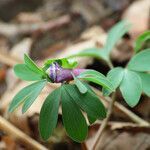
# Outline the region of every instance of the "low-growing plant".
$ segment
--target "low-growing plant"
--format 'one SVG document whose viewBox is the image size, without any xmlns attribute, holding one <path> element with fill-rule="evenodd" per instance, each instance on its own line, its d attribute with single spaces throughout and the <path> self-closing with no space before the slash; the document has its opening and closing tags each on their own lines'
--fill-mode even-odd
<svg viewBox="0 0 150 150">
<path fill-rule="evenodd" d="M 89 85 L 83 81 L 90 81 L 102 86 L 111 91 L 113 90 L 113 86 L 104 75 L 96 71 L 92 70 L 81 69 L 75 68 L 77 66 L 77 62 L 72 62 L 68 59 L 64 58 L 60 59 L 55 59 L 47 60 L 42 68 L 38 67 L 27 55 L 24 55 L 24 64 L 17 64 L 14 68 L 15 73 L 20 79 L 30 81 L 37 81 L 24 88 L 20 91 L 18 93 L 13 99 L 11 103 L 9 108 L 9 112 L 13 112 L 20 104 L 23 104 L 22 109 L 22 113 L 25 113 L 33 103 L 40 93 L 45 86 L 49 83 L 62 83 L 60 87 L 56 89 L 48 95 L 42 107 L 40 112 L 39 125 L 39 129 L 42 139 L 46 140 L 49 138 L 57 124 L 58 112 L 59 106 L 61 102 L 62 108 L 62 113 L 63 123 L 68 134 L 72 139 L 78 142 L 85 140 L 88 130 L 88 126 L 84 116 L 82 112 L 83 110 L 87 115 L 90 123 L 94 122 L 98 119 L 102 119 L 106 117 L 106 112 L 105 108 L 102 103 L 94 92 Z M 74 79 L 74 83 L 70 83 L 68 82 Z"/>
<path fill-rule="evenodd" d="M 43 104 L 40 113 L 39 124 L 39 128 L 40 134 L 43 140 L 48 140 L 57 124 L 58 116 L 58 111 L 60 104 L 62 109 L 62 116 L 63 124 L 65 128 L 67 133 L 74 141 L 79 142 L 84 141 L 87 136 L 88 130 L 88 126 L 87 122 L 83 113 L 87 115 L 88 120 L 89 124 L 93 123 L 98 119 L 104 119 L 106 116 L 106 110 L 103 104 L 97 95 L 85 81 L 89 81 L 94 83 L 102 87 L 103 94 L 108 96 L 113 92 L 119 87 L 122 94 L 125 100 L 129 106 L 134 107 L 139 101 L 142 92 L 144 92 L 150 97 L 150 73 L 149 75 L 150 67 L 150 49 L 146 49 L 142 51 L 140 51 L 143 42 L 147 40 L 150 35 L 149 32 L 145 33 L 138 38 L 136 42 L 135 55 L 131 59 L 126 67 L 126 68 L 119 67 L 113 68 L 113 66 L 109 56 L 111 51 L 115 45 L 118 40 L 129 30 L 130 25 L 126 21 L 122 21 L 112 28 L 109 33 L 106 44 L 103 49 L 91 48 L 75 55 L 70 57 L 83 56 L 90 56 L 102 59 L 107 62 L 112 69 L 108 72 L 107 77 L 100 73 L 94 70 L 88 69 L 83 69 L 77 68 L 78 63 L 70 58 L 54 59 L 47 60 L 42 67 L 38 67 L 25 53 L 24 58 L 24 64 L 17 64 L 14 68 L 15 73 L 20 79 L 28 81 L 36 81 L 19 91 L 13 99 L 9 107 L 9 112 L 13 112 L 18 106 L 22 104 L 22 113 L 25 113 L 33 103 L 40 93 L 44 87 L 48 84 L 57 83 L 61 83 L 61 86 L 56 89 L 48 95 Z"/>
</svg>

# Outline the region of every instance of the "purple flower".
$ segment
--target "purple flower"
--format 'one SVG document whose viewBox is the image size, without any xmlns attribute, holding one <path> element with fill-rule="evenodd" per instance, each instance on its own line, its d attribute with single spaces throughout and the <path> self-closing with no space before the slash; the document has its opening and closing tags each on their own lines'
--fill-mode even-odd
<svg viewBox="0 0 150 150">
<path fill-rule="evenodd" d="M 67 81 L 69 81 L 73 79 L 72 73 L 76 76 L 77 76 L 81 73 L 85 71 L 85 69 L 77 69 L 79 68 L 73 69 L 66 69 L 62 68 L 59 64 L 55 62 L 56 63 L 53 63 L 51 64 L 49 69 L 50 73 L 49 76 L 53 82 L 57 83 Z"/>
</svg>

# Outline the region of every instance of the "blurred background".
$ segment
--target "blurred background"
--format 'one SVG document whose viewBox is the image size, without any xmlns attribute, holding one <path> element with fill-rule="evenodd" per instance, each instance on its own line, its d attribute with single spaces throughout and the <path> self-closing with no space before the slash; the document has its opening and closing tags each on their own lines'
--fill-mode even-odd
<svg viewBox="0 0 150 150">
<path fill-rule="evenodd" d="M 143 32 L 150 29 L 150 0 L 0 0 L 0 116 L 0 150 L 24 150 L 43 149 L 45 148 L 53 150 L 88 150 L 101 123 L 100 121 L 90 127 L 89 128 L 89 134 L 87 140 L 81 144 L 73 142 L 66 134 L 65 130 L 62 125 L 62 121 L 61 112 L 59 115 L 58 125 L 49 141 L 43 142 L 40 138 L 38 130 L 38 122 L 40 109 L 44 100 L 48 93 L 54 89 L 54 85 L 44 90 L 29 110 L 23 116 L 20 109 L 18 109 L 11 115 L 7 113 L 8 106 L 14 95 L 22 88 L 29 83 L 20 80 L 14 75 L 13 68 L 15 64 L 23 62 L 23 56 L 25 52 L 40 65 L 42 64 L 45 59 L 54 58 L 65 57 L 92 46 L 103 47 L 107 36 L 108 30 L 119 21 L 123 19 L 127 20 L 132 24 L 132 28 L 130 30 L 119 42 L 111 54 L 111 59 L 115 67 L 116 66 L 125 66 L 131 57 L 133 53 L 134 40 Z M 109 125 L 102 138 L 98 150 L 150 150 L 150 128 L 147 128 L 134 124 L 127 115 L 115 106 Z M 102 61 L 97 60 L 93 58 L 79 58 L 79 63 L 80 67 L 94 69 L 101 72 L 106 75 L 109 69 L 109 67 Z M 131 111 L 142 118 L 146 121 L 150 121 L 150 98 L 143 95 L 139 104 L 134 108 Z M 117 92 L 117 100 L 124 106 L 131 110 L 123 101 L 121 94 Z M 43 145 L 44 147 L 39 147 Z"/>
</svg>

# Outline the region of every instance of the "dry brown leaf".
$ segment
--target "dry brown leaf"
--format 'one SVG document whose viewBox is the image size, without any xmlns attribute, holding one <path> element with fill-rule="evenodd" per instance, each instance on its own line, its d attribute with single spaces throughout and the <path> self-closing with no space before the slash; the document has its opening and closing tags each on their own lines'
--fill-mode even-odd
<svg viewBox="0 0 150 150">
<path fill-rule="evenodd" d="M 88 22 L 88 26 L 89 25 L 96 23 L 101 20 L 101 19 L 105 17 L 112 12 L 110 9 L 104 7 L 102 1 L 96 0 L 74 0 L 72 6 L 72 10 L 75 11 L 80 12 L 86 20 Z"/>
<path fill-rule="evenodd" d="M 102 136 L 101 140 L 98 145 L 97 150 L 117 150 L 115 149 L 122 150 L 126 150 L 130 149 L 135 150 L 146 150 L 150 148 L 150 128 L 148 127 L 139 126 L 135 124 L 127 123 L 117 123 L 113 122 L 115 123 L 109 123 L 109 126 Z M 96 133 L 99 126 L 100 125 L 92 125 L 94 126 L 90 127 L 90 134 L 89 138 L 83 145 L 84 149 L 91 150 L 93 143 L 94 137 L 95 139 L 95 134 L 93 133 Z"/>
<path fill-rule="evenodd" d="M 29 54 L 31 48 L 32 40 L 31 38 L 24 38 L 23 40 L 14 45 L 10 51 L 10 56 L 14 57 L 15 58 L 19 58 L 17 59 L 23 60 L 24 54 L 26 54 L 24 53 Z"/>
</svg>

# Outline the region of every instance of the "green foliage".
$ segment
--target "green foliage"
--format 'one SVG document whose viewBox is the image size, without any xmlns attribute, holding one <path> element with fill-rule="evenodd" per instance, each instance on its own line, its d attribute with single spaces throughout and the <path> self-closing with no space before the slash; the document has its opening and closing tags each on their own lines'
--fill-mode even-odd
<svg viewBox="0 0 150 150">
<path fill-rule="evenodd" d="M 109 58 L 109 55 L 111 51 L 119 40 L 120 40 L 123 35 L 128 32 L 131 26 L 127 21 L 123 20 L 124 21 L 121 21 L 115 25 L 115 26 L 111 28 L 108 34 L 108 36 L 104 49 L 105 52 L 103 53 L 105 53 L 107 58 Z"/>
<path fill-rule="evenodd" d="M 75 84 L 81 93 L 83 94 L 87 92 L 87 89 L 85 85 L 77 78 L 73 75 L 74 77 Z"/>
<path fill-rule="evenodd" d="M 48 139 L 51 135 L 53 131 L 56 126 L 58 117 L 58 112 L 59 106 L 61 95 L 61 88 L 59 88 L 53 91 L 53 92 L 49 94 L 44 103 L 41 109 L 40 113 L 39 124 L 39 128 L 41 136 L 43 140 L 48 140 Z"/>
<path fill-rule="evenodd" d="M 127 68 L 134 71 L 144 72 L 146 71 L 150 71 L 150 49 L 146 49 L 142 51 L 137 54 L 131 58 L 131 59 L 128 64 Z"/>
<path fill-rule="evenodd" d="M 90 124 L 93 124 L 97 119 L 94 117 L 90 115 L 87 115 L 88 119 Z"/>
<path fill-rule="evenodd" d="M 122 80 L 124 75 L 124 71 L 123 68 L 119 67 L 115 67 L 117 68 L 114 68 L 108 72 L 107 77 L 108 80 L 110 81 L 114 88 L 116 90 L 119 86 Z M 106 96 L 110 95 L 112 91 L 108 89 L 104 88 L 103 89 L 103 94 Z"/>
<path fill-rule="evenodd" d="M 28 68 L 34 72 L 41 75 L 44 75 L 44 71 L 43 73 L 42 69 L 39 68 L 33 61 L 34 60 L 30 60 L 32 59 L 27 55 L 25 53 L 24 57 L 24 61 Z"/>
<path fill-rule="evenodd" d="M 143 74 L 142 73 L 138 73 L 130 70 L 128 69 L 124 69 L 120 67 L 116 67 L 108 72 L 107 77 L 110 82 L 111 82 L 115 89 L 119 87 L 119 88 L 121 92 L 123 97 L 129 106 L 133 107 L 139 103 L 140 97 L 142 93 L 142 86 L 143 88 L 144 93 L 145 91 L 143 85 L 147 83 L 142 82 L 146 79 L 145 78 L 141 81 L 139 74 Z M 107 89 L 103 88 L 103 92 L 105 96 L 107 96 L 112 92 Z M 148 84 L 144 86 L 147 88 Z M 150 78 L 149 79 L 147 75 L 147 80 L 149 80 Z"/>
<path fill-rule="evenodd" d="M 106 117 L 106 113 L 105 108 L 101 102 L 100 102 L 98 97 L 94 93 L 89 90 L 84 94 L 80 94 L 78 90 L 77 91 L 77 87 L 73 85 L 65 85 L 64 87 L 69 95 L 70 95 L 75 102 L 77 104 L 89 115 L 94 117 L 98 119 L 99 118 L 103 119 L 104 118 Z M 96 107 L 96 111 L 95 109 Z"/>
<path fill-rule="evenodd" d="M 145 49 L 132 57 L 128 64 L 126 68 L 117 67 L 112 69 L 108 72 L 107 77 L 100 73 L 96 71 L 92 70 L 86 70 L 76 77 L 72 73 L 74 80 L 74 84 L 69 84 L 68 82 L 64 82 L 61 86 L 48 95 L 41 109 L 40 113 L 39 126 L 40 134 L 43 140 L 48 140 L 57 124 L 58 116 L 58 110 L 61 102 L 62 106 L 62 113 L 63 123 L 67 133 L 74 141 L 79 142 L 84 141 L 87 136 L 88 130 L 88 126 L 85 118 L 83 113 L 86 113 L 88 120 L 90 124 L 94 123 L 98 119 L 104 119 L 106 116 L 106 110 L 104 106 L 98 97 L 88 84 L 84 83 L 82 80 L 89 81 L 102 86 L 104 95 L 108 96 L 118 88 L 121 92 L 123 97 L 128 105 L 131 107 L 133 107 L 138 104 L 142 91 L 150 97 L 150 49 Z M 63 68 L 72 69 L 76 67 L 78 63 L 69 59 L 65 58 L 59 59 L 55 59 L 47 60 L 42 68 L 38 67 L 27 55 L 24 55 L 24 64 L 19 64 L 14 67 L 14 72 L 20 79 L 30 81 L 37 81 L 19 91 L 13 99 L 9 107 L 9 112 L 14 111 L 19 105 L 23 104 L 22 113 L 26 112 L 33 103 L 44 87 L 46 83 L 51 81 L 46 71 L 52 63 L 56 62 Z M 89 56 L 104 59 L 107 63 L 111 62 L 109 56 L 111 51 L 114 47 L 119 39 L 129 30 L 130 26 L 126 21 L 121 21 L 116 25 L 109 31 L 106 43 L 103 49 L 95 48 L 91 48 L 87 49 L 80 53 L 70 57 L 81 56 Z M 139 51 L 145 41 L 150 39 L 148 31 L 139 37 L 136 41 L 135 52 Z"/>
<path fill-rule="evenodd" d="M 79 53 L 75 54 L 69 57 L 75 57 L 79 56 L 77 57 L 84 56 L 89 56 L 101 59 L 104 59 L 106 61 L 110 61 L 109 58 L 110 60 L 109 56 L 111 51 L 114 47 L 118 41 L 119 40 L 120 40 L 122 36 L 126 33 L 127 33 L 131 26 L 127 21 L 123 20 L 124 21 L 121 21 L 111 28 L 109 32 L 108 31 L 108 36 L 106 42 L 106 43 L 103 49 L 92 47 L 94 48 L 90 48 L 86 49 L 83 51 Z"/>
<path fill-rule="evenodd" d="M 87 136 L 88 128 L 86 121 L 80 109 L 77 104 L 76 104 L 71 96 L 67 93 L 65 85 L 63 88 L 62 86 L 62 112 L 63 122 L 66 130 L 68 134 L 71 138 L 77 142 L 81 142 L 84 141 Z"/>
<path fill-rule="evenodd" d="M 85 71 L 78 76 L 77 78 L 83 79 L 97 84 L 102 86 L 112 91 L 114 90 L 113 87 L 113 86 L 107 78 L 102 74 L 96 71 L 92 70 L 88 70 L 86 71 Z"/>
<path fill-rule="evenodd" d="M 77 142 L 81 142 L 86 139 L 87 133 L 87 124 L 83 115 L 81 111 L 81 109 L 87 113 L 87 115 L 91 117 L 89 121 L 93 123 L 94 122 L 98 119 L 102 119 L 106 117 L 106 111 L 104 106 L 100 101 L 98 97 L 94 94 L 90 88 L 91 87 L 86 88 L 88 89 L 86 93 L 82 94 L 78 89 L 75 84 L 66 84 L 57 89 L 50 94 L 46 99 L 42 107 L 40 114 L 40 119 L 39 123 L 40 127 L 40 131 L 41 137 L 45 140 L 47 140 L 50 136 L 57 123 L 58 111 L 58 106 L 61 99 L 62 107 L 62 112 L 63 122 L 66 130 L 68 134 L 71 138 Z M 81 84 L 85 85 L 84 83 Z"/>
<path fill-rule="evenodd" d="M 134 48 L 135 52 L 141 51 L 140 50 L 145 42 L 149 40 L 150 40 L 150 30 L 148 31 L 147 31 L 142 34 L 136 39 L 135 43 L 135 47 Z"/>
<path fill-rule="evenodd" d="M 120 85 L 120 89 L 123 96 L 125 100 L 130 107 L 133 107 L 138 104 L 138 103 L 140 99 L 140 97 L 142 93 L 142 83 L 140 78 L 137 73 L 134 72 L 126 69 L 124 71 L 124 76 Z"/>
<path fill-rule="evenodd" d="M 75 57 L 85 57 L 83 56 L 88 57 L 94 57 L 98 59 L 101 59 L 99 58 L 106 60 L 107 60 L 106 56 L 103 51 L 105 50 L 99 48 L 93 47 L 90 48 L 88 48 L 76 54 L 71 55 L 70 58 Z"/>
<path fill-rule="evenodd" d="M 16 66 L 15 64 L 14 71 L 15 73 L 17 77 L 18 77 L 23 80 L 29 81 L 33 81 L 40 80 L 44 77 L 42 75 L 35 72 L 30 69 L 24 64 L 17 64 Z"/>
<path fill-rule="evenodd" d="M 148 96 L 150 96 L 150 74 L 144 73 L 138 72 L 140 73 L 138 73 L 141 78 L 142 82 L 143 92 Z"/>
<path fill-rule="evenodd" d="M 88 85 L 80 80 L 80 76 L 78 78 L 73 75 L 75 84 L 64 84 L 59 88 L 50 93 L 47 97 L 41 109 L 40 113 L 39 126 L 40 134 L 43 140 L 48 140 L 57 124 L 59 104 L 62 103 L 62 112 L 63 122 L 66 130 L 69 136 L 74 140 L 78 142 L 82 142 L 87 137 L 88 127 L 82 111 L 88 114 L 87 115 L 90 123 L 94 123 L 98 119 L 102 119 L 106 117 L 106 112 L 105 108 L 96 95 Z M 19 92 L 16 95 L 13 99 L 9 107 L 10 112 L 14 111 L 19 105 L 23 104 L 22 113 L 25 113 L 33 103 L 44 87 L 49 80 L 45 71 L 38 67 L 36 65 L 26 54 L 24 57 L 25 64 L 19 64 L 14 67 L 14 70 L 17 76 L 25 80 L 33 81 L 40 80 L 24 88 Z M 111 83 L 107 80 L 105 76 L 98 72 L 90 70 L 80 75 L 84 79 L 87 77 L 90 77 L 87 80 L 91 81 L 108 88 L 111 89 L 112 87 Z M 49 60 L 46 64 L 48 68 L 51 63 L 57 62 L 62 65 L 66 68 L 75 67 L 76 63 L 71 64 L 67 59 L 62 59 L 58 60 Z M 96 78 L 96 83 L 94 79 L 94 78 Z"/>
<path fill-rule="evenodd" d="M 44 70 L 46 71 L 52 63 L 56 62 L 62 67 L 68 69 L 72 69 L 76 67 L 77 67 L 78 63 L 72 59 L 62 58 L 60 59 L 50 59 L 46 61 L 45 61 L 43 69 Z"/>
<path fill-rule="evenodd" d="M 20 104 L 24 103 L 22 111 L 24 113 L 31 105 L 40 93 L 41 91 L 44 87 L 46 83 L 46 80 L 43 80 L 36 82 L 24 88 L 15 95 L 17 96 L 15 96 L 10 104 L 9 108 L 9 112 L 13 112 Z"/>
<path fill-rule="evenodd" d="M 28 57 L 25 53 L 24 58 L 24 60 L 25 64 L 19 64 L 15 65 L 14 70 L 15 73 L 20 79 L 28 81 L 34 81 L 44 79 L 48 78 L 47 77 L 46 73 L 35 64 L 29 57 L 29 55 Z"/>
</svg>

